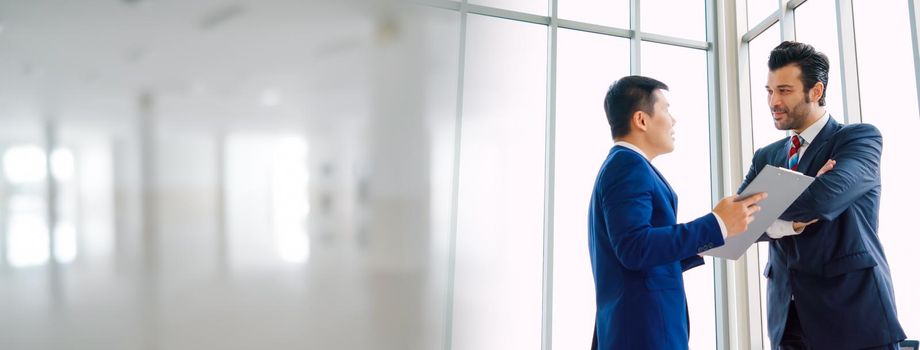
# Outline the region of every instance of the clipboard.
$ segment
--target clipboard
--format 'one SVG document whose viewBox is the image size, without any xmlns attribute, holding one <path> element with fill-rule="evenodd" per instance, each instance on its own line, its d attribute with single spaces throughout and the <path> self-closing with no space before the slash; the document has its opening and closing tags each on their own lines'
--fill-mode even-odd
<svg viewBox="0 0 920 350">
<path fill-rule="evenodd" d="M 702 252 L 701 254 L 710 256 L 736 260 L 742 256 L 750 246 L 756 242 L 764 233 L 769 226 L 788 208 L 815 179 L 795 171 L 770 165 L 766 165 L 755 178 L 737 198 L 745 198 L 757 193 L 768 192 L 768 197 L 757 204 L 762 208 L 755 216 L 755 220 L 748 225 L 748 229 L 743 233 L 726 239 L 724 245 Z"/>
</svg>

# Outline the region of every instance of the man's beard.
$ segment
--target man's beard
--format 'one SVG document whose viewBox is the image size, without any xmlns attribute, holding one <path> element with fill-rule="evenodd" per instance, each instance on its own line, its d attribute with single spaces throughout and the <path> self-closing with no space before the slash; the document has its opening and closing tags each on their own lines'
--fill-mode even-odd
<svg viewBox="0 0 920 350">
<path fill-rule="evenodd" d="M 784 120 L 785 124 L 778 124 L 774 126 L 779 130 L 796 130 L 801 129 L 804 125 L 808 116 L 808 105 L 810 102 L 810 97 L 806 94 L 803 102 L 796 105 L 790 110 L 786 108 L 778 110 L 771 110 L 774 112 L 782 112 L 786 114 L 786 119 Z"/>
</svg>

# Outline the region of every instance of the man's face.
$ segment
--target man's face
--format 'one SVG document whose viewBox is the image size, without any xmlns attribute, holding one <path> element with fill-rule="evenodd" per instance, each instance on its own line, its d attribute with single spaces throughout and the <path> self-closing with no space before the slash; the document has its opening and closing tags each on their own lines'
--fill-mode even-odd
<svg viewBox="0 0 920 350">
<path fill-rule="evenodd" d="M 805 125 L 811 110 L 810 102 L 801 79 L 801 70 L 798 65 L 790 64 L 768 73 L 768 83 L 766 87 L 769 106 L 772 112 L 775 127 L 779 130 L 801 130 Z"/>
<path fill-rule="evenodd" d="M 665 92 L 660 89 L 656 89 L 653 93 L 655 101 L 652 117 L 650 118 L 648 131 L 651 143 L 655 146 L 659 154 L 671 153 L 674 149 L 674 134 L 673 127 L 677 121 L 671 115 L 669 111 L 669 102 Z"/>
</svg>

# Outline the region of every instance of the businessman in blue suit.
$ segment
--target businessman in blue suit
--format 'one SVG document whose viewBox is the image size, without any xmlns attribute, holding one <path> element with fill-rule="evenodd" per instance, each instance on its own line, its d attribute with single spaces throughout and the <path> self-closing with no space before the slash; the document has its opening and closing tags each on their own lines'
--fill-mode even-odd
<svg viewBox="0 0 920 350">
<path fill-rule="evenodd" d="M 608 90 L 604 104 L 614 143 L 597 176 L 589 211 L 589 248 L 596 290 L 597 308 L 593 349 L 687 349 L 689 336 L 688 312 L 681 272 L 704 263 L 698 253 L 724 244 L 724 238 L 744 232 L 759 208 L 756 204 L 767 195 L 763 193 L 741 200 L 732 195 L 720 201 L 711 213 L 687 223 L 677 224 L 677 196 L 664 178 L 651 163 L 653 158 L 674 150 L 673 126 L 675 121 L 668 111 L 668 102 L 664 92 L 668 87 L 657 80 L 639 76 L 629 76 L 616 81 Z"/>
<path fill-rule="evenodd" d="M 878 129 L 868 124 L 840 125 L 826 112 L 824 92 L 828 81 L 829 64 L 826 56 L 805 43 L 783 42 L 770 53 L 767 89 L 769 106 L 777 129 L 794 131 L 793 135 L 756 151 L 749 171 L 740 188 L 739 194 L 767 164 L 792 169 L 810 176 L 820 175 L 766 232 L 771 240 L 769 258 L 764 274 L 767 279 L 767 313 L 769 334 L 774 349 L 898 349 L 897 343 L 906 337 L 897 319 L 892 283 L 888 265 L 877 233 L 881 190 L 880 169 L 882 137 Z"/>
</svg>

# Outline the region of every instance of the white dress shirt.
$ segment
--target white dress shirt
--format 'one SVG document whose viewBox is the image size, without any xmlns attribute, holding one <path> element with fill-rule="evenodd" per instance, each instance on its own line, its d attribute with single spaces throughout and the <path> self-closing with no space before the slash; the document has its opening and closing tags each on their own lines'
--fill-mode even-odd
<svg viewBox="0 0 920 350">
<path fill-rule="evenodd" d="M 827 123 L 829 119 L 829 116 L 826 110 L 825 111 L 821 118 L 807 128 L 799 135 L 802 139 L 802 143 L 798 150 L 799 160 L 812 142 Z M 797 235 L 803 232 L 793 230 L 793 224 L 791 221 L 779 220 L 775 220 L 767 229 L 767 235 L 775 240 L 786 236 Z"/>
</svg>

